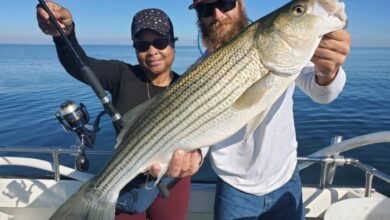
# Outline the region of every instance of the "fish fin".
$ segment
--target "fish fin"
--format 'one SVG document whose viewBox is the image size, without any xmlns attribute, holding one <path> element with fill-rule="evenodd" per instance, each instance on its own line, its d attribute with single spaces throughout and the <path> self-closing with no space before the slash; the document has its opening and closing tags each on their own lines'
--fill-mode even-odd
<svg viewBox="0 0 390 220">
<path fill-rule="evenodd" d="M 259 102 L 263 97 L 271 86 L 269 74 L 264 77 L 260 79 L 247 89 L 235 102 L 232 107 L 237 109 L 239 110 L 246 109 L 250 108 L 259 103 Z"/>
<path fill-rule="evenodd" d="M 284 76 L 280 76 L 271 72 L 270 72 L 255 83 L 244 92 L 236 101 L 233 105 L 233 108 L 240 110 L 248 110 L 254 108 L 256 108 L 257 115 L 256 115 L 247 123 L 245 137 L 248 137 L 253 134 L 258 126 L 259 126 L 266 116 L 271 108 L 270 103 L 274 103 L 279 96 L 280 96 L 296 77 L 296 75 L 288 77 L 288 79 Z M 274 86 L 277 82 L 280 86 L 278 87 Z"/>
<path fill-rule="evenodd" d="M 116 199 L 103 199 L 98 197 L 91 186 L 91 180 L 89 183 L 85 184 L 63 204 L 60 206 L 50 218 L 50 220 L 65 220 L 69 219 L 86 220 L 106 220 L 115 218 L 115 211 Z"/>
<path fill-rule="evenodd" d="M 209 146 L 224 140 L 228 137 L 234 134 L 241 129 L 254 118 L 263 113 L 268 108 L 266 100 L 262 97 L 266 97 L 270 84 L 269 80 L 270 74 L 267 74 L 257 81 L 238 97 L 228 110 L 230 115 L 240 115 L 240 117 L 232 117 L 228 120 L 224 119 L 222 115 L 211 120 L 204 124 L 206 126 L 214 131 L 209 133 L 205 132 L 193 132 L 191 135 L 177 143 L 178 146 L 191 146 L 191 149 L 195 149 L 204 146 Z M 248 129 L 249 132 L 253 132 L 256 128 L 251 125 Z M 259 117 L 259 121 L 265 117 Z"/>
<path fill-rule="evenodd" d="M 247 123 L 246 127 L 245 138 L 246 138 L 252 135 L 257 128 L 263 120 L 268 113 L 269 111 L 269 109 L 268 109 L 257 115 L 257 116 Z"/>
<path fill-rule="evenodd" d="M 165 174 L 167 173 L 168 168 L 168 164 L 164 163 L 161 163 L 160 165 L 161 169 L 156 179 L 154 186 L 158 186 L 157 185 Z"/>
<path fill-rule="evenodd" d="M 121 131 L 118 135 L 116 139 L 116 141 L 115 150 L 118 146 L 118 145 L 125 135 L 129 129 L 142 114 L 153 102 L 153 100 L 157 97 L 155 96 L 149 100 L 135 107 L 122 116 L 124 123 L 125 121 L 125 126 L 123 127 Z"/>
</svg>

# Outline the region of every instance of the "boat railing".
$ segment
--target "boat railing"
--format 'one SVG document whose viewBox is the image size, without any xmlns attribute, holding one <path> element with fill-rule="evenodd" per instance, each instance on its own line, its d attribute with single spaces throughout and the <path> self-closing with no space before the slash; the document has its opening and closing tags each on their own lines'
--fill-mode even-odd
<svg viewBox="0 0 390 220">
<path fill-rule="evenodd" d="M 342 141 L 342 136 L 335 136 L 332 140 L 331 145 L 320 150 L 306 157 L 299 157 L 299 171 L 315 163 L 320 163 L 322 168 L 320 178 L 319 188 L 323 189 L 324 188 L 331 185 L 333 181 L 336 169 L 339 166 L 351 165 L 360 169 L 366 173 L 365 192 L 365 196 L 367 197 L 371 196 L 373 177 L 376 177 L 390 184 L 390 176 L 369 165 L 365 164 L 354 158 L 346 158 L 339 154 L 345 151 L 371 144 L 390 142 L 390 131 L 384 131 L 361 136 Z M 68 167 L 61 166 L 59 162 L 59 158 L 61 154 L 66 154 L 75 156 L 80 154 L 83 150 L 76 146 L 72 148 L 50 147 L 36 147 L 32 148 L 24 147 L 0 147 L 0 152 L 21 153 L 44 153 L 51 154 L 54 162 L 50 164 L 46 161 L 34 159 L 34 164 L 28 162 L 25 157 L 21 161 L 20 158 L 0 156 L 0 165 L 17 165 L 35 167 L 33 165 L 46 162 L 46 164 L 40 164 L 37 168 L 45 167 L 45 170 L 53 172 L 55 181 L 59 181 L 65 169 L 69 177 L 82 181 L 86 181 L 93 175 L 84 172 L 80 172 L 76 170 L 71 171 Z M 113 150 L 86 150 L 85 153 L 89 155 L 112 155 Z"/>
<path fill-rule="evenodd" d="M 360 169 L 366 174 L 365 187 L 365 197 L 371 197 L 373 177 L 376 177 L 390 184 L 390 177 L 388 174 L 384 173 L 369 165 L 365 164 L 354 158 L 346 158 L 339 153 L 365 146 L 380 143 L 390 143 L 390 131 L 383 131 L 360 136 L 343 141 L 343 136 L 334 136 L 331 141 L 331 145 L 320 150 L 306 157 L 300 157 L 297 159 L 301 162 L 298 166 L 300 171 L 315 163 L 321 163 L 321 171 L 319 187 L 322 189 L 332 184 L 337 166 L 351 165 Z"/>
<path fill-rule="evenodd" d="M 335 167 L 339 166 L 343 166 L 350 165 L 360 169 L 366 174 L 365 187 L 365 197 L 371 197 L 373 177 L 376 177 L 390 184 L 390 175 L 378 170 L 374 167 L 363 163 L 356 159 L 352 158 L 346 158 L 342 156 L 338 155 L 339 156 L 323 157 L 299 157 L 297 161 L 304 162 L 312 162 L 321 164 L 321 170 L 319 188 L 323 189 L 331 185 L 333 180 L 335 171 Z"/>
<path fill-rule="evenodd" d="M 14 157 L 4 157 L 0 156 L 0 165 L 19 165 L 30 166 L 53 172 L 55 181 L 60 181 L 61 175 L 63 170 L 67 170 L 69 174 L 68 176 L 85 182 L 91 177 L 90 174 L 85 173 L 76 171 L 70 172 L 68 167 L 61 166 L 59 161 L 61 154 L 76 156 L 82 153 L 89 155 L 104 155 L 109 156 L 113 154 L 113 150 L 84 150 L 77 146 L 68 148 L 56 147 L 36 147 L 32 148 L 26 147 L 0 147 L 0 152 L 11 153 L 30 153 L 51 154 L 53 160 L 53 164 L 47 164 L 47 161 L 42 160 L 38 159 L 34 159 L 30 160 L 31 164 L 27 164 L 27 161 L 21 161 Z M 62 168 L 60 173 L 60 167 Z"/>
</svg>

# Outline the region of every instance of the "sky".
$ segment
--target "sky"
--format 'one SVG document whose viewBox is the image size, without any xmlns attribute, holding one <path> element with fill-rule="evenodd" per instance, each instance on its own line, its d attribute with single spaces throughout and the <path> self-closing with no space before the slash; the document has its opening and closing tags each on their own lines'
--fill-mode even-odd
<svg viewBox="0 0 390 220">
<path fill-rule="evenodd" d="M 114 44 L 123 45 L 130 44 L 130 28 L 132 17 L 136 12 L 145 8 L 159 8 L 165 11 L 170 17 L 173 23 L 175 29 L 175 33 L 179 38 L 178 45 L 195 45 L 198 31 L 196 24 L 196 13 L 187 9 L 192 0 L 57 0 L 56 2 L 69 9 L 73 16 L 76 26 L 77 36 L 81 44 Z M 344 0 L 349 21 L 348 30 L 352 37 L 352 46 L 369 47 L 390 47 L 390 0 Z M 52 44 L 51 38 L 43 34 L 37 26 L 35 7 L 38 1 L 36 0 L 10 0 L 6 1 L 2 0 L 3 4 L 0 8 L 0 44 Z M 251 20 L 256 20 L 288 2 L 288 0 L 245 0 L 245 3 L 248 15 Z"/>
</svg>

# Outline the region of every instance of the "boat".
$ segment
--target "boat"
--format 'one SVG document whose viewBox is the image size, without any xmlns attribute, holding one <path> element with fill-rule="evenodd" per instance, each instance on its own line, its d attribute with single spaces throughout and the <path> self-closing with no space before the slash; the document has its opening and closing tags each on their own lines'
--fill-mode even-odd
<svg viewBox="0 0 390 220">
<path fill-rule="evenodd" d="M 380 171 L 369 165 L 361 162 L 357 159 L 346 157 L 341 154 L 352 149 L 372 146 L 377 143 L 390 143 L 390 131 L 383 131 L 356 137 L 343 141 L 341 136 L 332 137 L 332 145 L 323 148 L 317 152 L 306 157 L 298 157 L 300 171 L 314 164 L 321 163 L 319 185 L 303 185 L 303 200 L 306 219 L 322 219 L 326 220 L 345 219 L 373 219 L 384 220 L 390 218 L 390 198 L 373 188 L 373 178 L 378 178 L 390 184 L 390 176 L 384 172 Z M 12 156 L 0 156 L 0 171 L 10 166 L 24 167 L 22 169 L 38 169 L 50 173 L 42 177 L 29 176 L 28 172 L 16 175 L 0 176 L 0 220 L 17 219 L 41 220 L 49 218 L 53 212 L 85 182 L 91 178 L 93 174 L 77 169 L 77 163 L 73 166 L 67 166 L 60 163 L 61 157 L 68 156 L 75 157 L 75 161 L 83 155 L 91 156 L 97 155 L 109 158 L 113 151 L 87 150 L 80 147 L 70 147 L 66 148 L 56 147 L 17 147 L 1 146 L 0 155 L 8 154 Z M 192 182 L 191 187 L 190 203 L 186 220 L 212 219 L 213 213 L 213 204 L 215 192 L 215 183 Z M 355 187 L 343 185 L 332 185 L 336 169 L 346 166 L 351 166 L 364 172 L 366 176 L 365 186 Z M 49 156 L 47 160 L 25 156 L 39 154 Z"/>
</svg>

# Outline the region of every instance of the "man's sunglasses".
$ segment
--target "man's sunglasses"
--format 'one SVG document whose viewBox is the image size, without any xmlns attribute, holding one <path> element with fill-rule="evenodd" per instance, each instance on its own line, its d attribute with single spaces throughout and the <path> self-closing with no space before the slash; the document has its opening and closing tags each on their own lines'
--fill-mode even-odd
<svg viewBox="0 0 390 220">
<path fill-rule="evenodd" d="M 200 17 L 208 17 L 213 15 L 215 10 L 215 8 L 217 8 L 222 12 L 227 12 L 235 8 L 237 0 L 219 0 L 219 1 L 212 3 L 208 3 L 198 4 L 195 8 L 197 12 Z"/>
<path fill-rule="evenodd" d="M 157 39 L 151 42 L 145 41 L 134 41 L 133 46 L 138 52 L 144 52 L 148 51 L 150 46 L 152 45 L 154 47 L 159 50 L 162 50 L 166 48 L 169 44 L 170 43 L 168 38 L 160 38 L 162 39 Z"/>
</svg>

